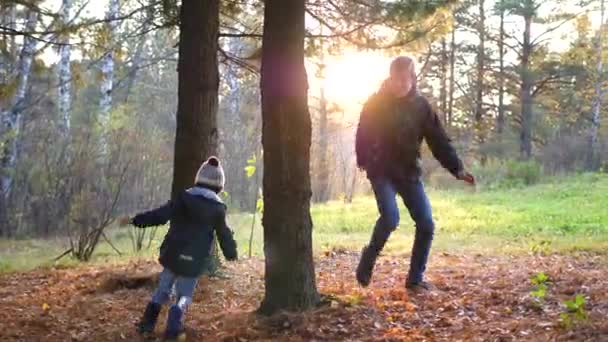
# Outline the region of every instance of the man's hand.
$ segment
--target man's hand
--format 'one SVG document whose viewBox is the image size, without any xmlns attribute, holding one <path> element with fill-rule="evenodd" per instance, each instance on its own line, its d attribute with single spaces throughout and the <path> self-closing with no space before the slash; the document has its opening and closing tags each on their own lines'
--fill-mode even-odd
<svg viewBox="0 0 608 342">
<path fill-rule="evenodd" d="M 461 170 L 458 174 L 457 178 L 465 182 L 470 185 L 474 186 L 476 184 L 475 179 L 473 175 L 463 170 Z"/>
<path fill-rule="evenodd" d="M 131 224 L 132 224 L 132 219 L 127 215 L 122 215 L 118 220 L 119 226 L 123 227 L 128 225 Z"/>
</svg>

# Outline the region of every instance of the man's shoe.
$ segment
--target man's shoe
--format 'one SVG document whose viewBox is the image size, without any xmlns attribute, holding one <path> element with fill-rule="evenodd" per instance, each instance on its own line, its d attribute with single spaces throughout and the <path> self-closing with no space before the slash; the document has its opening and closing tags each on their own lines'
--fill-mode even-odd
<svg viewBox="0 0 608 342">
<path fill-rule="evenodd" d="M 409 290 L 416 292 L 431 291 L 436 290 L 436 287 L 430 283 L 428 282 L 423 281 L 419 282 L 406 282 L 406 289 Z"/>
<path fill-rule="evenodd" d="M 373 271 L 377 256 L 377 253 L 370 249 L 369 246 L 365 246 L 362 250 L 361 257 L 360 261 L 356 270 L 356 277 L 359 284 L 364 287 L 367 287 L 370 283 Z"/>
</svg>

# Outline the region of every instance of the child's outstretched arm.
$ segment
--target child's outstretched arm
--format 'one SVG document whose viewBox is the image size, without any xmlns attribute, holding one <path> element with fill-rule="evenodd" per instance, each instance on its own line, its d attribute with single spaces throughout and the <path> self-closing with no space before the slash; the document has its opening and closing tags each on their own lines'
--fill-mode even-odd
<svg viewBox="0 0 608 342">
<path fill-rule="evenodd" d="M 219 240 L 220 247 L 224 255 L 228 261 L 232 261 L 237 260 L 238 256 L 236 243 L 234 239 L 232 230 L 228 226 L 226 222 L 226 217 L 224 213 L 219 220 L 218 224 L 215 225 L 216 234 Z"/>
<path fill-rule="evenodd" d="M 158 208 L 135 215 L 131 220 L 130 223 L 140 228 L 146 228 L 144 227 L 163 225 L 167 223 L 170 219 L 172 215 L 172 202 L 168 201 L 167 203 L 162 206 Z"/>
</svg>

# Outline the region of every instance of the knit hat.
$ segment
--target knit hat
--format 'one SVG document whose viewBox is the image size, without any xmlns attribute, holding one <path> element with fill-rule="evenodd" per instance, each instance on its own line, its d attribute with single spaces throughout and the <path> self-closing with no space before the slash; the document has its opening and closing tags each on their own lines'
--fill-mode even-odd
<svg viewBox="0 0 608 342">
<path fill-rule="evenodd" d="M 202 164 L 197 173 L 194 184 L 210 188 L 220 193 L 223 189 L 225 184 L 225 176 L 224 171 L 217 157 L 212 156 L 206 161 Z"/>
</svg>

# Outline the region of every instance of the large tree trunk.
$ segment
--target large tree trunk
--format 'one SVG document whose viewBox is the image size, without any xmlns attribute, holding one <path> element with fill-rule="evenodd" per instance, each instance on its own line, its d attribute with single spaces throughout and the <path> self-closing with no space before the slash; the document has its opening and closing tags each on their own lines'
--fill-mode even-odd
<svg viewBox="0 0 608 342">
<path fill-rule="evenodd" d="M 533 81 L 529 68 L 529 61 L 532 50 L 531 37 L 531 28 L 532 16 L 527 13 L 524 17 L 525 25 L 521 61 L 520 69 L 521 85 L 520 93 L 521 101 L 521 123 L 520 146 L 520 157 L 524 160 L 530 159 L 532 152 L 532 126 L 533 122 L 532 103 L 532 97 L 531 92 Z"/>
<path fill-rule="evenodd" d="M 265 267 L 265 296 L 258 311 L 264 314 L 272 314 L 279 310 L 298 311 L 313 307 L 319 299 L 316 287 L 312 248 L 312 222 L 310 214 L 310 200 L 311 196 L 310 169 L 311 122 L 307 100 L 307 77 L 304 64 L 305 0 L 266 0 L 265 4 L 261 75 L 262 109 L 263 124 L 262 139 L 264 154 L 263 194 L 265 203 L 263 216 Z"/>
<path fill-rule="evenodd" d="M 17 159 L 18 147 L 21 136 L 20 131 L 22 112 L 26 95 L 33 60 L 35 52 L 36 40 L 31 37 L 24 37 L 23 46 L 19 58 L 16 76 L 16 90 L 6 110 L 2 111 L 0 118 L 2 126 L 0 132 L 2 151 L 0 158 L 0 202 L 6 200 L 9 196 L 12 189 L 13 179 L 12 173 Z M 28 14 L 25 31 L 35 31 L 38 18 L 38 12 L 31 10 Z M 1 210 L 6 206 L 2 203 L 0 209 Z"/>
<path fill-rule="evenodd" d="M 112 105 L 112 98 L 114 71 L 114 52 L 116 48 L 116 33 L 118 27 L 119 5 L 119 0 L 110 0 L 108 10 L 105 19 L 107 20 L 106 27 L 108 38 L 108 43 L 107 50 L 101 60 L 101 64 L 100 68 L 101 72 L 101 96 L 99 106 L 99 120 L 103 132 L 108 128 L 110 118 L 109 118 Z M 105 133 L 102 133 L 101 146 L 104 154 L 108 152 L 108 141 Z"/>
<path fill-rule="evenodd" d="M 479 14 L 477 31 L 479 39 L 479 42 L 477 54 L 477 76 L 476 89 L 475 112 L 475 125 L 477 133 L 477 143 L 481 146 L 485 143 L 485 138 L 483 121 L 484 115 L 485 117 L 483 102 L 483 95 L 485 63 L 485 15 L 484 0 L 479 0 Z M 481 157 L 482 165 L 485 161 L 485 154 L 481 153 Z"/>
<path fill-rule="evenodd" d="M 62 45 L 59 46 L 59 50 L 60 60 L 58 65 L 59 91 L 58 109 L 60 118 L 59 130 L 63 138 L 69 138 L 70 122 L 71 98 L 71 74 L 70 65 L 71 51 L 69 33 L 66 26 L 65 31 L 61 33 L 59 41 Z M 72 3 L 72 0 L 63 0 L 61 11 L 61 19 L 64 25 L 68 24 L 70 20 L 70 11 Z"/>
<path fill-rule="evenodd" d="M 600 123 L 600 112 L 602 100 L 602 95 L 603 67 L 602 60 L 604 19 L 604 0 L 601 0 L 601 4 L 600 25 L 598 33 L 597 48 L 596 54 L 597 58 L 597 78 L 595 86 L 595 95 L 592 112 L 590 132 L 589 131 L 586 165 L 587 170 L 594 170 L 598 168 L 597 157 L 598 134 Z"/>
<path fill-rule="evenodd" d="M 505 120 L 504 98 L 505 88 L 505 77 L 504 56 L 505 52 L 504 41 L 505 37 L 504 24 L 504 18 L 505 12 L 503 4 L 502 6 L 504 0 L 501 0 L 500 13 L 500 28 L 498 45 L 499 53 L 499 74 L 497 75 L 498 89 L 498 105 L 497 128 L 498 137 L 501 141 L 502 137 L 502 133 L 504 132 Z"/>
<path fill-rule="evenodd" d="M 217 54 L 218 48 L 219 13 L 219 0 L 183 0 L 180 15 L 180 32 L 178 74 L 178 105 L 176 133 L 174 155 L 174 170 L 172 190 L 173 199 L 181 191 L 193 185 L 195 175 L 202 162 L 209 156 L 216 153 L 218 137 L 217 124 L 218 94 L 219 78 Z"/>
<path fill-rule="evenodd" d="M 455 57 L 456 47 L 456 28 L 454 27 L 451 34 L 450 53 L 450 72 L 449 91 L 448 98 L 447 123 L 447 127 L 451 126 L 453 122 L 454 95 L 455 89 L 455 61 L 456 55 Z"/>
</svg>

